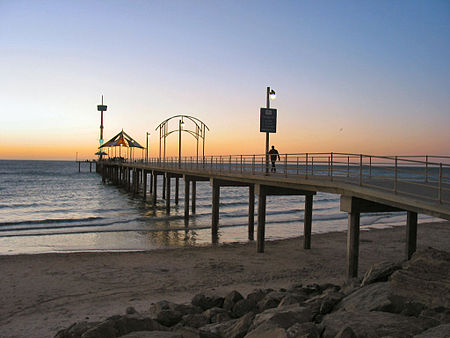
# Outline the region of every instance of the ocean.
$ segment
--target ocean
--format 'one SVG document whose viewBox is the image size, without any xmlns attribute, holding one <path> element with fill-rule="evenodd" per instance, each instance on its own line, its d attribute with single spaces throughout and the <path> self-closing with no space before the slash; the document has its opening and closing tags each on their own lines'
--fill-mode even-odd
<svg viewBox="0 0 450 338">
<path fill-rule="evenodd" d="M 211 243 L 211 188 L 209 182 L 197 182 L 197 195 L 196 214 L 191 216 L 188 228 L 184 226 L 183 180 L 180 180 L 180 198 L 178 207 L 172 202 L 171 215 L 166 215 L 164 202 L 161 198 L 162 186 L 158 187 L 158 202 L 155 208 L 140 195 L 135 196 L 111 184 L 103 184 L 93 165 L 91 173 L 87 163 L 82 164 L 80 173 L 76 162 L 62 161 L 20 161 L 0 160 L 0 255 L 64 252 L 113 251 L 137 251 L 184 246 L 206 245 Z M 297 237 L 303 233 L 303 218 L 304 196 L 267 196 L 266 240 L 273 240 Z M 248 198 L 248 187 L 222 187 L 220 199 L 219 243 L 247 242 Z M 347 230 L 347 214 L 339 211 L 339 195 L 319 193 L 314 198 L 312 233 L 343 231 Z M 382 228 L 406 224 L 406 213 L 378 213 L 361 215 L 361 229 Z M 425 215 L 419 215 L 419 222 L 441 220 Z M 257 217 L 255 214 L 255 232 Z"/>
</svg>

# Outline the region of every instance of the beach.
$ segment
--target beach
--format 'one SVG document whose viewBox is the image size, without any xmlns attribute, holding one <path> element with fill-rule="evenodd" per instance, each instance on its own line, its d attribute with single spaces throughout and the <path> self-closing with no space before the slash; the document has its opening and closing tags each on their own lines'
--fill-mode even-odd
<svg viewBox="0 0 450 338">
<path fill-rule="evenodd" d="M 138 312 L 147 310 L 151 303 L 164 299 L 176 302 L 189 302 L 196 293 L 210 291 L 224 295 L 235 288 L 244 295 L 256 288 L 282 288 L 297 283 L 343 283 L 346 269 L 346 231 L 312 235 L 312 250 L 303 250 L 302 238 L 266 242 L 265 253 L 256 254 L 256 243 L 192 247 L 136 252 L 109 253 L 105 252 L 0 256 L 0 288 L 1 292 L 0 313 L 1 337 L 41 337 L 52 336 L 60 329 L 80 320 L 99 320 L 111 315 L 124 313 L 127 306 L 134 306 Z M 405 227 L 397 226 L 392 228 L 361 231 L 360 238 L 359 273 L 360 278 L 372 264 L 384 261 L 399 261 L 405 258 Z M 441 250 L 450 251 L 450 222 L 418 224 L 417 250 L 431 247 Z"/>
</svg>

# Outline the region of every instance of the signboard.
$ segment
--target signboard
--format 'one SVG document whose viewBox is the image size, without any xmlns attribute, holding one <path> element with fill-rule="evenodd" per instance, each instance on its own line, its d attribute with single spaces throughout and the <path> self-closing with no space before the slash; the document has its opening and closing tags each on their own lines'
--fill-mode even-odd
<svg viewBox="0 0 450 338">
<path fill-rule="evenodd" d="M 260 132 L 263 132 L 276 133 L 277 115 L 277 109 L 261 108 L 260 109 Z"/>
<path fill-rule="evenodd" d="M 98 105 L 97 107 L 98 111 L 106 111 L 107 110 L 107 106 L 105 105 Z"/>
</svg>

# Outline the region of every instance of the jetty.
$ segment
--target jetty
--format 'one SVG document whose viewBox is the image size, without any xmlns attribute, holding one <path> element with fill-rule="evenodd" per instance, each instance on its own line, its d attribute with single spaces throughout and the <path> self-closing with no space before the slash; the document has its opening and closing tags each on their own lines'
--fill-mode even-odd
<svg viewBox="0 0 450 338">
<path fill-rule="evenodd" d="M 347 264 L 346 273 L 348 278 L 356 277 L 358 272 L 360 217 L 361 213 L 388 212 L 406 212 L 405 258 L 409 259 L 416 250 L 418 214 L 426 214 L 450 221 L 450 156 L 378 156 L 362 154 L 332 153 L 299 153 L 297 154 L 280 154 L 281 159 L 276 165 L 276 172 L 269 172 L 268 155 L 238 155 L 204 156 L 168 158 L 154 158 L 130 163 L 121 161 L 105 160 L 97 162 L 96 169 L 102 176 L 103 181 L 122 186 L 135 194 L 142 194 L 144 200 L 150 199 L 155 206 L 158 196 L 157 188 L 158 176 L 162 179 L 162 197 L 165 201 L 166 213 L 170 213 L 172 199 L 171 194 L 171 181 L 175 180 L 175 189 L 174 203 L 178 205 L 179 195 L 179 180 L 184 179 L 184 213 L 185 225 L 188 226 L 190 211 L 195 214 L 196 202 L 196 183 L 200 181 L 210 181 L 212 204 L 212 218 L 211 223 L 212 243 L 218 243 L 220 188 L 230 186 L 243 187 L 248 190 L 248 239 L 254 241 L 255 196 L 258 200 L 257 227 L 257 253 L 264 253 L 266 207 L 266 197 L 270 195 L 305 195 L 304 214 L 303 249 L 310 249 L 314 195 L 318 192 L 340 194 L 340 211 L 348 213 L 347 250 Z"/>
</svg>

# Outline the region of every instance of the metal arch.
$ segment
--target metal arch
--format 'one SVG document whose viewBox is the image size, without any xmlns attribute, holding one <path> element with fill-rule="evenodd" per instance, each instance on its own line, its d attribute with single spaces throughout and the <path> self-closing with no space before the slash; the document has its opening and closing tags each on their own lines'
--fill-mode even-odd
<svg viewBox="0 0 450 338">
<path fill-rule="evenodd" d="M 199 139 L 202 139 L 202 154 L 204 160 L 205 154 L 205 144 L 206 130 L 210 131 L 209 130 L 208 126 L 202 121 L 195 117 L 187 115 L 180 114 L 169 117 L 158 125 L 155 131 L 159 129 L 160 138 L 159 139 L 159 158 L 161 162 L 161 156 L 165 161 L 166 140 L 167 136 L 175 132 L 179 132 L 179 161 L 181 164 L 181 132 L 183 131 L 188 133 L 193 136 L 196 140 L 197 144 L 196 149 L 196 158 L 198 163 L 198 151 Z M 169 131 L 168 126 L 169 121 L 177 118 L 181 118 L 181 121 L 185 119 L 190 121 L 195 124 L 195 131 L 187 129 L 181 129 L 181 125 L 176 129 Z M 163 154 L 161 154 L 161 144 L 161 140 L 163 140 Z"/>
</svg>

